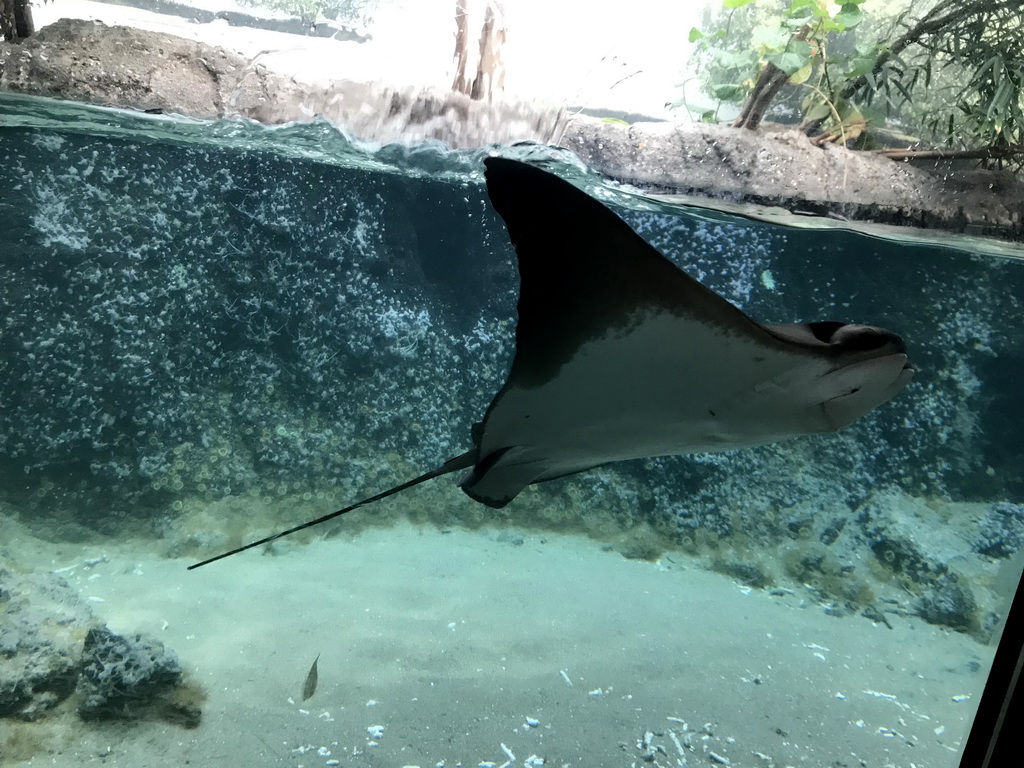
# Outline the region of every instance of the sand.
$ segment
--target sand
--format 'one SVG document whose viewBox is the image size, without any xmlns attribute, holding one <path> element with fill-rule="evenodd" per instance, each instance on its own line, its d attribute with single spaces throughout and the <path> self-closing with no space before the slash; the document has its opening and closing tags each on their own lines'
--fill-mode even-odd
<svg viewBox="0 0 1024 768">
<path fill-rule="evenodd" d="M 161 559 L 140 545 L 74 547 L 32 541 L 8 542 L 39 569 L 73 568 L 64 574 L 116 633 L 151 633 L 175 651 L 207 695 L 201 727 L 191 730 L 160 724 L 85 726 L 71 713 L 54 721 L 0 727 L 21 729 L 19 743 L 38 743 L 33 759 L 0 759 L 3 766 L 103 764 L 121 766 L 431 766 L 526 765 L 534 755 L 548 766 L 929 766 L 955 766 L 990 660 L 990 650 L 970 638 L 911 619 L 894 618 L 892 630 L 861 617 L 834 618 L 800 595 L 751 590 L 673 553 L 654 563 L 626 559 L 589 539 L 512 531 L 450 531 L 401 525 L 289 548 L 278 557 L 250 552 L 189 573 L 182 559 Z M 319 687 L 311 700 L 299 702 L 304 679 L 318 653 Z M 106 559 L 91 567 L 76 564 L 101 555 Z"/>
</svg>

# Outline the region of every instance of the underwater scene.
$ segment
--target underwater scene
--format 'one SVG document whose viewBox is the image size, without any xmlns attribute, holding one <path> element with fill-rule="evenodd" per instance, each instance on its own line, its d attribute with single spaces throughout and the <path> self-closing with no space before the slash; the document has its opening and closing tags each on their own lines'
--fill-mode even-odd
<svg viewBox="0 0 1024 768">
<path fill-rule="evenodd" d="M 438 143 L 384 147 L 354 141 L 326 122 L 268 127 L 245 121 L 205 122 L 0 95 L 0 765 L 383 767 L 668 766 L 956 767 L 1020 573 L 1024 540 L 1024 413 L 1019 398 L 1024 359 L 1024 260 L 1010 246 L 887 238 L 839 228 L 789 227 L 664 201 L 603 180 L 565 150 L 530 144 L 455 152 Z M 577 343 L 559 336 L 557 316 L 590 310 L 586 269 L 571 276 L 580 295 L 543 294 L 543 317 L 516 336 L 521 281 L 511 219 L 494 209 L 495 156 L 540 169 L 584 191 L 709 290 L 760 323 L 854 322 L 898 333 L 914 377 L 846 428 L 721 451 L 606 462 L 619 447 L 573 446 L 583 457 L 496 501 L 472 485 L 507 457 L 444 465 L 488 439 L 482 420 L 497 421 L 513 357 L 522 376 L 534 341 L 545 349 Z M 651 411 L 662 386 L 697 405 L 723 368 L 730 377 L 729 338 L 700 335 L 713 321 L 685 310 L 692 369 L 636 381 L 638 415 Z M 583 239 L 600 270 L 603 232 L 561 231 L 579 222 L 556 200 L 514 235 L 518 249 Z M 438 476 L 328 521 L 192 570 L 187 567 L 388 490 L 438 468 Z M 549 422 L 623 381 L 580 375 L 544 404 Z M 770 426 L 776 410 L 748 407 L 732 426 L 754 434 L 811 432 Z M 630 371 L 632 351 L 614 348 L 612 365 Z M 645 422 L 640 431 L 658 446 L 660 425 Z"/>
</svg>

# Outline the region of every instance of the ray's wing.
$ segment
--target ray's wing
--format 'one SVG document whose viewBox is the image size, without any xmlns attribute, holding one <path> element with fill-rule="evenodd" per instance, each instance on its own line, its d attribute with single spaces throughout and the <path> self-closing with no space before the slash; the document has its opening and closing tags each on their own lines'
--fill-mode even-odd
<svg viewBox="0 0 1024 768">
<path fill-rule="evenodd" d="M 717 325 L 722 332 L 746 334 L 771 346 L 773 337 L 740 310 L 684 273 L 601 203 L 557 176 L 520 162 L 497 157 L 485 159 L 488 194 L 496 211 L 504 221 L 517 254 L 521 279 L 515 356 L 509 380 L 523 386 L 536 386 L 549 380 L 585 341 L 616 331 L 624 332 L 637 323 L 644 308 Z"/>
</svg>

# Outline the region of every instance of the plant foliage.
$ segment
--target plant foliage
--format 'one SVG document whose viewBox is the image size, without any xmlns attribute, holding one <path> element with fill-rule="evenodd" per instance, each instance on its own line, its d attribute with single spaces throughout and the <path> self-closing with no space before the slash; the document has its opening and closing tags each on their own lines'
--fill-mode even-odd
<svg viewBox="0 0 1024 768">
<path fill-rule="evenodd" d="M 879 107 L 885 114 L 911 124 L 931 141 L 955 147 L 1024 148 L 1024 0 L 953 0 L 937 5 L 916 19 L 907 15 L 899 19 L 896 29 L 900 32 L 886 48 L 871 71 L 847 86 L 849 94 Z"/>
<path fill-rule="evenodd" d="M 825 0 L 724 0 L 717 22 L 708 30 L 692 29 L 688 38 L 695 44 L 705 90 L 716 99 L 744 105 L 736 124 L 754 128 L 776 97 L 798 106 L 804 129 L 822 139 L 848 141 L 860 135 L 869 125 L 880 129 L 888 121 L 903 132 L 915 134 L 925 142 L 960 148 L 992 148 L 996 157 L 1024 150 L 1024 0 L 949 0 L 930 4 L 901 0 L 867 14 L 863 0 L 836 3 Z"/>
</svg>

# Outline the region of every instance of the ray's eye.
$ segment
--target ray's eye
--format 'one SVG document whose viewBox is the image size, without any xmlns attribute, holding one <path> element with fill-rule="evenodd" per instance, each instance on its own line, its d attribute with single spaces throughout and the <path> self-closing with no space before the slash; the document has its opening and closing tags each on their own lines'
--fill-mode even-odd
<svg viewBox="0 0 1024 768">
<path fill-rule="evenodd" d="M 899 336 L 889 331 L 876 327 L 850 324 L 842 326 L 835 330 L 830 340 L 831 344 L 841 346 L 844 350 L 869 352 L 891 346 L 894 352 L 906 352 L 905 344 Z"/>
<path fill-rule="evenodd" d="M 844 340 L 846 346 L 864 351 L 869 351 L 883 347 L 890 340 L 888 336 L 877 332 L 863 332 Z"/>
</svg>

